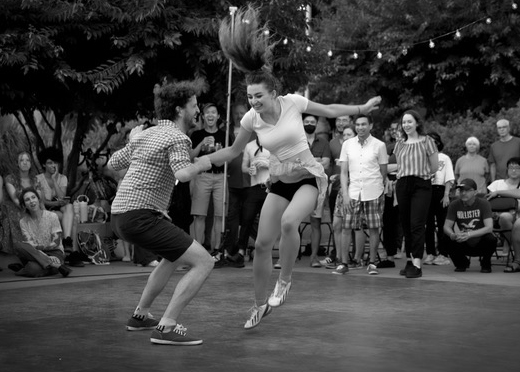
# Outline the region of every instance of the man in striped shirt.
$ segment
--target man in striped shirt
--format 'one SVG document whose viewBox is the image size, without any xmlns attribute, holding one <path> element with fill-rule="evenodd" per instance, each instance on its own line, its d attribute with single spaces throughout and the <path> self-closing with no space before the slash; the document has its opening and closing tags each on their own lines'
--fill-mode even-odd
<svg viewBox="0 0 520 372">
<path fill-rule="evenodd" d="M 158 125 L 146 130 L 136 126 L 131 132 L 129 142 L 124 148 L 116 152 L 109 161 L 109 167 L 115 170 L 128 168 L 112 205 L 112 229 L 122 239 L 157 254 L 163 259 L 151 274 L 134 313 L 128 322 L 126 328 L 131 331 L 153 329 L 150 342 L 158 344 L 185 345 L 202 345 L 202 340 L 187 335 L 186 328 L 176 322 L 182 311 L 197 293 L 213 268 L 213 259 L 202 246 L 181 229 L 173 224 L 166 212 L 176 180 L 183 182 L 189 181 L 199 173 L 212 167 L 207 157 L 201 157 L 195 165 L 190 162 L 191 141 L 185 134 L 194 118 L 199 112 L 196 95 L 200 90 L 198 82 L 186 82 L 168 83 L 154 89 L 155 98 L 154 102 Z M 152 303 L 165 287 L 178 265 L 184 265 L 192 267 L 178 282 L 166 311 L 159 322 L 149 314 Z"/>
</svg>

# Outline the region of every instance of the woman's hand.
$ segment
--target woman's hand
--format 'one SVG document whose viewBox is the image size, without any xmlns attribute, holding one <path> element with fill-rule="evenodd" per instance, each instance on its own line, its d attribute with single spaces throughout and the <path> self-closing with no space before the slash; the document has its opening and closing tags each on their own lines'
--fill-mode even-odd
<svg viewBox="0 0 520 372">
<path fill-rule="evenodd" d="M 362 107 L 361 113 L 368 114 L 373 111 L 378 109 L 379 107 L 377 106 L 381 103 L 382 99 L 379 95 L 368 100 Z"/>
<path fill-rule="evenodd" d="M 494 198 L 498 196 L 498 192 L 494 191 L 492 192 L 491 192 L 486 195 L 486 199 L 489 200 Z"/>
<path fill-rule="evenodd" d="M 450 200 L 449 195 L 444 195 L 442 201 L 441 201 L 443 208 L 447 208 L 449 206 L 450 202 Z"/>
</svg>

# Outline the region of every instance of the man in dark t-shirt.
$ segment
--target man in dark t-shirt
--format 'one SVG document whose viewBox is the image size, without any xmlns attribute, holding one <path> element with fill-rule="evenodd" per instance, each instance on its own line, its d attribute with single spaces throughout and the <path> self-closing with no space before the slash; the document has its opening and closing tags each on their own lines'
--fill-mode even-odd
<svg viewBox="0 0 520 372">
<path fill-rule="evenodd" d="M 481 273 L 491 273 L 491 257 L 496 249 L 497 242 L 495 237 L 492 233 L 493 227 L 491 204 L 484 198 L 476 197 L 477 191 L 477 186 L 474 180 L 467 178 L 457 185 L 460 191 L 460 197 L 449 204 L 446 220 L 444 226 L 444 231 L 446 239 L 445 243 L 447 246 L 450 257 L 454 263 L 456 272 L 464 272 L 469 266 L 470 262 L 467 256 L 481 256 Z"/>
</svg>

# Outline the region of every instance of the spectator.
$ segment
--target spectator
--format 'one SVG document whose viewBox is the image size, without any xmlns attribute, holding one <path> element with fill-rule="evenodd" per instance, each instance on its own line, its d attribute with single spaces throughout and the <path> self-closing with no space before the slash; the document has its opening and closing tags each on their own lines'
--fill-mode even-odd
<svg viewBox="0 0 520 372">
<path fill-rule="evenodd" d="M 343 205 L 337 205 L 337 201 L 343 201 L 340 196 L 341 190 L 340 171 L 341 173 L 341 163 L 339 160 L 343 143 L 347 140 L 356 136 L 355 127 L 351 124 L 342 124 L 351 121 L 349 116 L 345 116 L 341 118 L 348 118 L 348 120 L 336 120 L 336 127 L 342 129 L 341 137 L 334 138 L 330 141 L 329 145 L 333 162 L 333 173 L 329 179 L 330 184 L 329 189 L 329 205 L 331 213 L 331 219 L 333 223 L 333 228 L 334 240 L 336 249 L 331 255 L 320 261 L 320 264 L 330 269 L 334 269 L 342 262 L 341 255 L 339 248 L 346 244 L 346 239 L 345 234 L 347 233 L 343 223 L 344 213 Z"/>
<path fill-rule="evenodd" d="M 476 196 L 477 192 L 477 186 L 473 179 L 464 179 L 457 186 L 460 190 L 459 198 L 450 204 L 444 226 L 445 239 L 448 249 L 449 254 L 455 266 L 455 272 L 464 272 L 469 266 L 470 262 L 467 256 L 476 256 L 480 257 L 481 273 L 491 273 L 491 257 L 496 249 L 496 239 L 492 233 L 493 227 L 491 207 L 487 200 Z M 453 228 L 456 224 L 456 230 Z"/>
<path fill-rule="evenodd" d="M 517 191 L 520 187 L 520 157 L 515 157 L 508 160 L 506 164 L 507 168 L 506 179 L 499 179 L 491 183 L 488 187 L 489 192 L 487 195 L 487 199 L 489 200 L 496 197 L 512 197 L 520 199 Z M 506 230 L 511 230 L 516 217 L 517 210 L 511 210 L 509 211 L 500 213 L 498 217 L 498 224 L 501 229 Z M 506 245 L 503 246 L 502 255 L 508 256 L 510 247 Z"/>
<path fill-rule="evenodd" d="M 15 243 L 23 241 L 22 231 L 21 231 L 19 222 L 22 217 L 22 205 L 20 205 L 19 197 L 21 192 L 24 188 L 32 187 L 36 189 L 38 193 L 41 193 L 40 186 L 36 176 L 36 171 L 32 168 L 31 155 L 26 151 L 19 153 L 17 157 L 18 161 L 17 165 L 18 171 L 15 173 L 7 175 L 5 179 L 5 188 L 7 192 L 6 200 L 4 202 L 7 219 L 5 225 L 9 227 L 9 244 L 13 249 Z"/>
<path fill-rule="evenodd" d="M 369 233 L 369 240 L 370 248 L 367 272 L 371 275 L 377 275 L 378 271 L 375 264 L 379 242 L 379 230 L 382 225 L 382 217 L 384 198 L 384 182 L 386 178 L 388 159 L 385 144 L 371 135 L 373 124 L 371 117 L 359 114 L 355 121 L 357 136 L 348 140 L 343 144 L 340 158 L 341 166 L 341 179 L 342 201 L 345 212 L 344 221 L 346 241 L 341 247 L 341 254 L 342 262 L 332 273 L 337 274 L 343 274 L 348 271 L 348 264 L 347 259 L 352 229 L 361 229 L 363 224 L 362 220 L 364 216 Z M 355 269 L 363 266 L 362 261 L 364 244 L 356 245 L 355 257 L 352 264 Z"/>
<path fill-rule="evenodd" d="M 438 153 L 435 143 L 432 138 L 424 135 L 422 122 L 418 113 L 412 109 L 404 112 L 401 119 L 402 137 L 396 144 L 394 151 L 396 156 L 398 169 L 397 176 L 396 193 L 399 206 L 400 219 L 403 229 L 407 259 L 406 267 L 399 273 L 409 278 L 417 278 L 422 276 L 422 260 L 424 251 L 425 235 L 425 229 L 431 197 L 431 178 L 438 168 Z"/>
<path fill-rule="evenodd" d="M 400 258 L 400 251 L 402 246 L 403 236 L 402 227 L 399 218 L 399 210 L 395 191 L 395 187 L 397 179 L 397 166 L 396 157 L 393 152 L 396 142 L 399 138 L 399 123 L 392 123 L 387 131 L 389 140 L 386 143 L 387 154 L 389 155 L 389 163 L 387 169 L 387 178 L 385 186 L 385 200 L 383 216 L 383 244 L 386 254 L 386 258 L 381 260 L 377 265 L 377 268 L 395 268 L 395 258 Z"/>
<path fill-rule="evenodd" d="M 315 133 L 318 123 L 318 116 L 305 114 L 302 116 L 304 129 L 306 133 L 306 137 L 312 154 L 318 163 L 322 165 L 325 171 L 327 171 L 330 165 L 330 157 L 331 159 L 329 144 L 328 140 L 326 141 Z M 321 218 L 324 204 L 322 204 L 319 208 L 314 210 L 310 217 L 311 231 L 311 247 L 310 266 L 320 269 L 321 265 L 318 259 L 318 252 L 321 240 Z"/>
<path fill-rule="evenodd" d="M 57 215 L 49 211 L 42 209 L 42 203 L 40 193 L 32 187 L 22 189 L 19 198 L 19 202 L 25 213 L 20 221 L 20 225 L 24 239 L 24 241 L 15 243 L 15 252 L 22 262 L 11 264 L 7 266 L 19 276 L 36 277 L 55 275 L 59 272 L 65 277 L 69 275 L 72 270 L 64 265 L 64 251 L 62 243 L 62 233 L 60 223 Z"/>
<path fill-rule="evenodd" d="M 487 181 L 489 177 L 490 170 L 488 162 L 485 158 L 478 154 L 480 147 L 480 143 L 478 139 L 472 136 L 467 139 L 465 144 L 467 151 L 467 153 L 459 158 L 456 162 L 454 171 L 457 182 L 459 182 L 463 179 L 469 178 L 474 180 L 477 184 L 477 193 L 482 195 L 487 194 Z"/>
<path fill-rule="evenodd" d="M 447 208 L 450 203 L 450 191 L 455 179 L 451 158 L 442 152 L 444 145 L 439 134 L 435 132 L 431 132 L 427 135 L 434 140 L 438 150 L 438 169 L 432 180 L 432 198 L 430 204 L 426 229 L 426 250 L 427 256 L 423 263 L 426 265 L 436 264 L 437 265 L 444 265 L 449 264 L 448 253 L 442 243 L 444 234 L 443 231 L 444 222 L 446 217 Z M 437 257 L 437 248 L 440 254 Z M 434 239 L 436 234 L 437 240 Z"/>
<path fill-rule="evenodd" d="M 215 268 L 226 266 L 230 266 L 239 268 L 244 267 L 244 252 L 238 253 L 237 245 L 245 211 L 243 206 L 247 197 L 248 190 L 250 186 L 250 176 L 242 172 L 242 168 L 243 152 L 238 157 L 228 162 L 227 172 L 229 203 L 225 222 L 226 230 L 224 241 L 220 250 L 224 255 L 224 259 L 219 255 L 219 260 L 215 263 Z M 232 137 L 234 139 L 240 127 L 240 121 L 247 111 L 246 107 L 242 104 L 235 104 L 232 108 L 232 114 L 233 122 L 230 128 L 230 133 L 234 133 Z"/>
<path fill-rule="evenodd" d="M 62 155 L 60 151 L 54 148 L 48 148 L 41 151 L 38 155 L 38 159 L 45 172 L 36 176 L 42 190 L 43 202 L 47 210 L 54 212 L 58 217 L 62 226 L 63 236 L 63 245 L 66 253 L 71 253 L 73 250 L 72 230 L 74 221 L 74 212 L 73 207 L 67 194 L 67 190 L 68 182 L 67 177 L 59 172 L 59 167 L 62 162 Z"/>
<path fill-rule="evenodd" d="M 515 157 L 520 157 L 520 138 L 512 136 L 510 133 L 510 124 L 508 120 L 504 119 L 500 119 L 496 123 L 499 139 L 491 145 L 488 158 L 488 161 L 490 165 L 490 176 L 491 182 L 500 179 L 505 179 L 507 176 L 507 166 L 506 164 L 509 159 Z"/>
<path fill-rule="evenodd" d="M 210 170 L 203 172 L 195 177 L 193 181 L 191 214 L 194 216 L 194 230 L 195 240 L 202 242 L 209 246 L 210 242 L 204 242 L 204 234 L 210 198 L 213 200 L 214 217 L 213 222 L 213 234 L 215 238 L 215 244 L 211 247 L 214 251 L 220 247 L 221 234 L 223 211 L 224 183 L 224 166 L 213 166 Z M 204 125 L 203 129 L 193 132 L 191 137 L 193 149 L 192 152 L 192 157 L 199 157 L 211 153 L 225 145 L 226 132 L 218 129 L 218 123 L 220 116 L 216 105 L 212 103 L 208 103 L 203 106 L 203 119 Z"/>
</svg>

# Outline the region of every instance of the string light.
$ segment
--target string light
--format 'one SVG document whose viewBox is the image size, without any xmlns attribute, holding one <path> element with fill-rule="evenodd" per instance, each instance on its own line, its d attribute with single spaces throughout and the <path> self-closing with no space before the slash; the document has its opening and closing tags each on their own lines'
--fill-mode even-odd
<svg viewBox="0 0 520 372">
<path fill-rule="evenodd" d="M 353 58 L 356 59 L 358 59 L 358 55 L 355 51 L 353 54 Z"/>
<path fill-rule="evenodd" d="M 266 36 L 270 34 L 270 32 L 267 28 L 265 31 L 264 29 L 264 33 L 263 31 L 264 35 L 266 35 Z"/>
<path fill-rule="evenodd" d="M 288 40 L 286 37 L 283 41 L 283 44 L 286 45 L 288 44 Z"/>
<path fill-rule="evenodd" d="M 377 57 L 379 59 L 383 58 L 382 57 L 382 53 L 379 51 L 378 50 Z"/>
<path fill-rule="evenodd" d="M 491 24 L 492 22 L 491 18 L 487 18 L 486 21 L 487 24 Z"/>
<path fill-rule="evenodd" d="M 518 6 L 517 3 L 513 2 L 512 4 L 512 8 L 513 10 L 517 10 Z"/>
<path fill-rule="evenodd" d="M 456 33 L 455 34 L 455 39 L 459 39 L 461 38 L 461 34 L 459 30 L 457 29 Z"/>
<path fill-rule="evenodd" d="M 402 53 L 403 55 L 407 55 L 408 51 L 408 50 L 406 47 L 402 49 Z"/>
<path fill-rule="evenodd" d="M 310 52 L 311 50 L 311 46 L 307 46 L 306 49 L 307 52 Z"/>
<path fill-rule="evenodd" d="M 332 57 L 333 53 L 332 50 L 329 50 L 327 54 L 329 57 Z"/>
<path fill-rule="evenodd" d="M 435 42 L 434 44 L 433 40 L 430 39 L 429 43 L 429 47 L 433 49 L 435 46 Z"/>
</svg>

